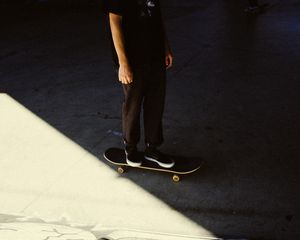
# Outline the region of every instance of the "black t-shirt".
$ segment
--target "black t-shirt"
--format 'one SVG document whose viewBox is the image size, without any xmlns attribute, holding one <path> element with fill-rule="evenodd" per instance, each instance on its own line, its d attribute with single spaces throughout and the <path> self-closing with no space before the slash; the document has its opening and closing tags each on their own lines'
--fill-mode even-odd
<svg viewBox="0 0 300 240">
<path fill-rule="evenodd" d="M 104 9 L 106 13 L 114 13 L 122 16 L 122 25 L 125 41 L 125 50 L 129 61 L 132 66 L 137 66 L 146 64 L 157 61 L 164 61 L 165 48 L 164 35 L 164 30 L 163 26 L 159 0 L 104 0 Z M 113 59 L 116 66 L 118 66 L 118 58 L 113 44 L 112 43 Z"/>
</svg>

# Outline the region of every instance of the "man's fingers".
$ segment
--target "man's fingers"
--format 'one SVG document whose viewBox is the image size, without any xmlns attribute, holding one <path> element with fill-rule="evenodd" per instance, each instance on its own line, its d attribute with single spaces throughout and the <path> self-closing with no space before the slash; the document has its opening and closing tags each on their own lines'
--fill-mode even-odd
<svg viewBox="0 0 300 240">
<path fill-rule="evenodd" d="M 131 82 L 131 78 L 130 75 L 127 74 L 125 77 L 125 81 L 127 85 L 128 84 Z"/>
<path fill-rule="evenodd" d="M 129 65 L 120 65 L 119 72 L 119 81 L 123 84 L 130 84 L 133 80 L 133 74 Z"/>
<path fill-rule="evenodd" d="M 128 75 L 121 73 L 119 75 L 119 81 L 123 84 L 130 84 L 133 80 L 133 79 L 132 75 Z"/>
<path fill-rule="evenodd" d="M 168 68 L 172 67 L 173 65 L 173 57 L 171 55 L 169 58 L 169 64 Z"/>
<path fill-rule="evenodd" d="M 124 82 L 124 78 L 122 77 L 120 77 L 119 80 L 122 84 Z"/>
<path fill-rule="evenodd" d="M 128 73 L 126 77 L 127 79 L 127 83 L 130 84 L 133 80 L 133 76 L 130 72 L 129 75 Z"/>
<path fill-rule="evenodd" d="M 121 76 L 119 80 L 122 84 L 126 84 L 127 81 L 125 77 L 123 76 Z"/>
<path fill-rule="evenodd" d="M 127 85 L 128 84 L 132 83 L 133 81 L 132 77 L 128 76 L 125 76 L 121 77 L 119 81 L 123 84 Z"/>
<path fill-rule="evenodd" d="M 128 84 L 128 80 L 127 76 L 124 76 L 123 83 L 124 84 Z"/>
<path fill-rule="evenodd" d="M 173 64 L 173 60 L 172 56 L 168 55 L 166 58 L 166 67 L 167 69 L 171 68 Z"/>
</svg>

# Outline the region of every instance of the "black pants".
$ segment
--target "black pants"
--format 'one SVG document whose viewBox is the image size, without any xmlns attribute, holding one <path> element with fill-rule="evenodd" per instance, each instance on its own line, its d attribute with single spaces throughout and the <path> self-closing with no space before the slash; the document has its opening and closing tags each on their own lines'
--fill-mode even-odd
<svg viewBox="0 0 300 240">
<path fill-rule="evenodd" d="M 159 146 L 163 141 L 162 120 L 164 108 L 166 85 L 166 71 L 163 62 L 155 62 L 155 63 L 144 65 L 133 69 L 133 83 L 126 85 L 123 84 L 124 98 L 122 113 L 122 121 L 123 137 L 124 141 L 127 146 L 136 146 L 140 139 L 140 118 L 142 107 L 143 109 L 144 130 L 145 136 L 145 143 L 154 146 Z"/>
</svg>

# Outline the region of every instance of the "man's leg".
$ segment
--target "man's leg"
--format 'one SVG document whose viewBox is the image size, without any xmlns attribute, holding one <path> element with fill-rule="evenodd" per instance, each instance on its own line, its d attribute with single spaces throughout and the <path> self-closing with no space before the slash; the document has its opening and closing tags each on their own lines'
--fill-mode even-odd
<svg viewBox="0 0 300 240">
<path fill-rule="evenodd" d="M 166 81 L 166 72 L 165 67 L 161 64 L 154 64 L 150 66 L 149 72 L 147 78 L 147 83 L 145 97 L 143 106 L 144 112 L 145 141 L 146 143 L 154 146 L 158 146 L 162 144 L 163 140 L 163 136 L 162 121 L 165 101 Z"/>
<path fill-rule="evenodd" d="M 126 146 L 132 147 L 136 146 L 140 139 L 140 117 L 141 107 L 143 99 L 144 87 L 144 82 L 142 78 L 141 72 L 142 71 L 138 70 L 134 72 L 134 78 L 132 83 L 127 85 L 123 85 L 124 99 L 122 109 L 122 122 L 123 138 Z"/>
<path fill-rule="evenodd" d="M 155 162 L 161 167 L 170 168 L 174 166 L 174 161 L 163 154 L 156 148 L 163 143 L 163 135 L 162 122 L 164 107 L 165 100 L 166 82 L 166 73 L 165 67 L 162 63 L 160 64 L 154 64 L 150 66 L 149 73 L 147 80 L 147 85 L 145 97 L 144 102 L 144 115 L 145 137 L 146 148 L 145 153 L 145 159 Z"/>
</svg>

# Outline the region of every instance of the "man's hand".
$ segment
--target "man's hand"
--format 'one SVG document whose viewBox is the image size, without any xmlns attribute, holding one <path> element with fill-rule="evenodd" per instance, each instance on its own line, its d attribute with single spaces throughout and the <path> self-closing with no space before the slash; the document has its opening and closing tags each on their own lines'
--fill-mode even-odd
<svg viewBox="0 0 300 240">
<path fill-rule="evenodd" d="M 129 84 L 133 82 L 133 73 L 129 64 L 120 64 L 119 71 L 118 76 L 119 74 L 119 81 L 123 84 Z"/>
<path fill-rule="evenodd" d="M 165 38 L 165 61 L 166 69 L 168 69 L 172 67 L 173 63 L 173 55 L 169 44 L 167 38 Z"/>
<path fill-rule="evenodd" d="M 171 68 L 173 64 L 173 53 L 172 55 L 171 51 L 167 51 L 165 56 L 165 60 L 166 68 L 167 69 Z"/>
</svg>

